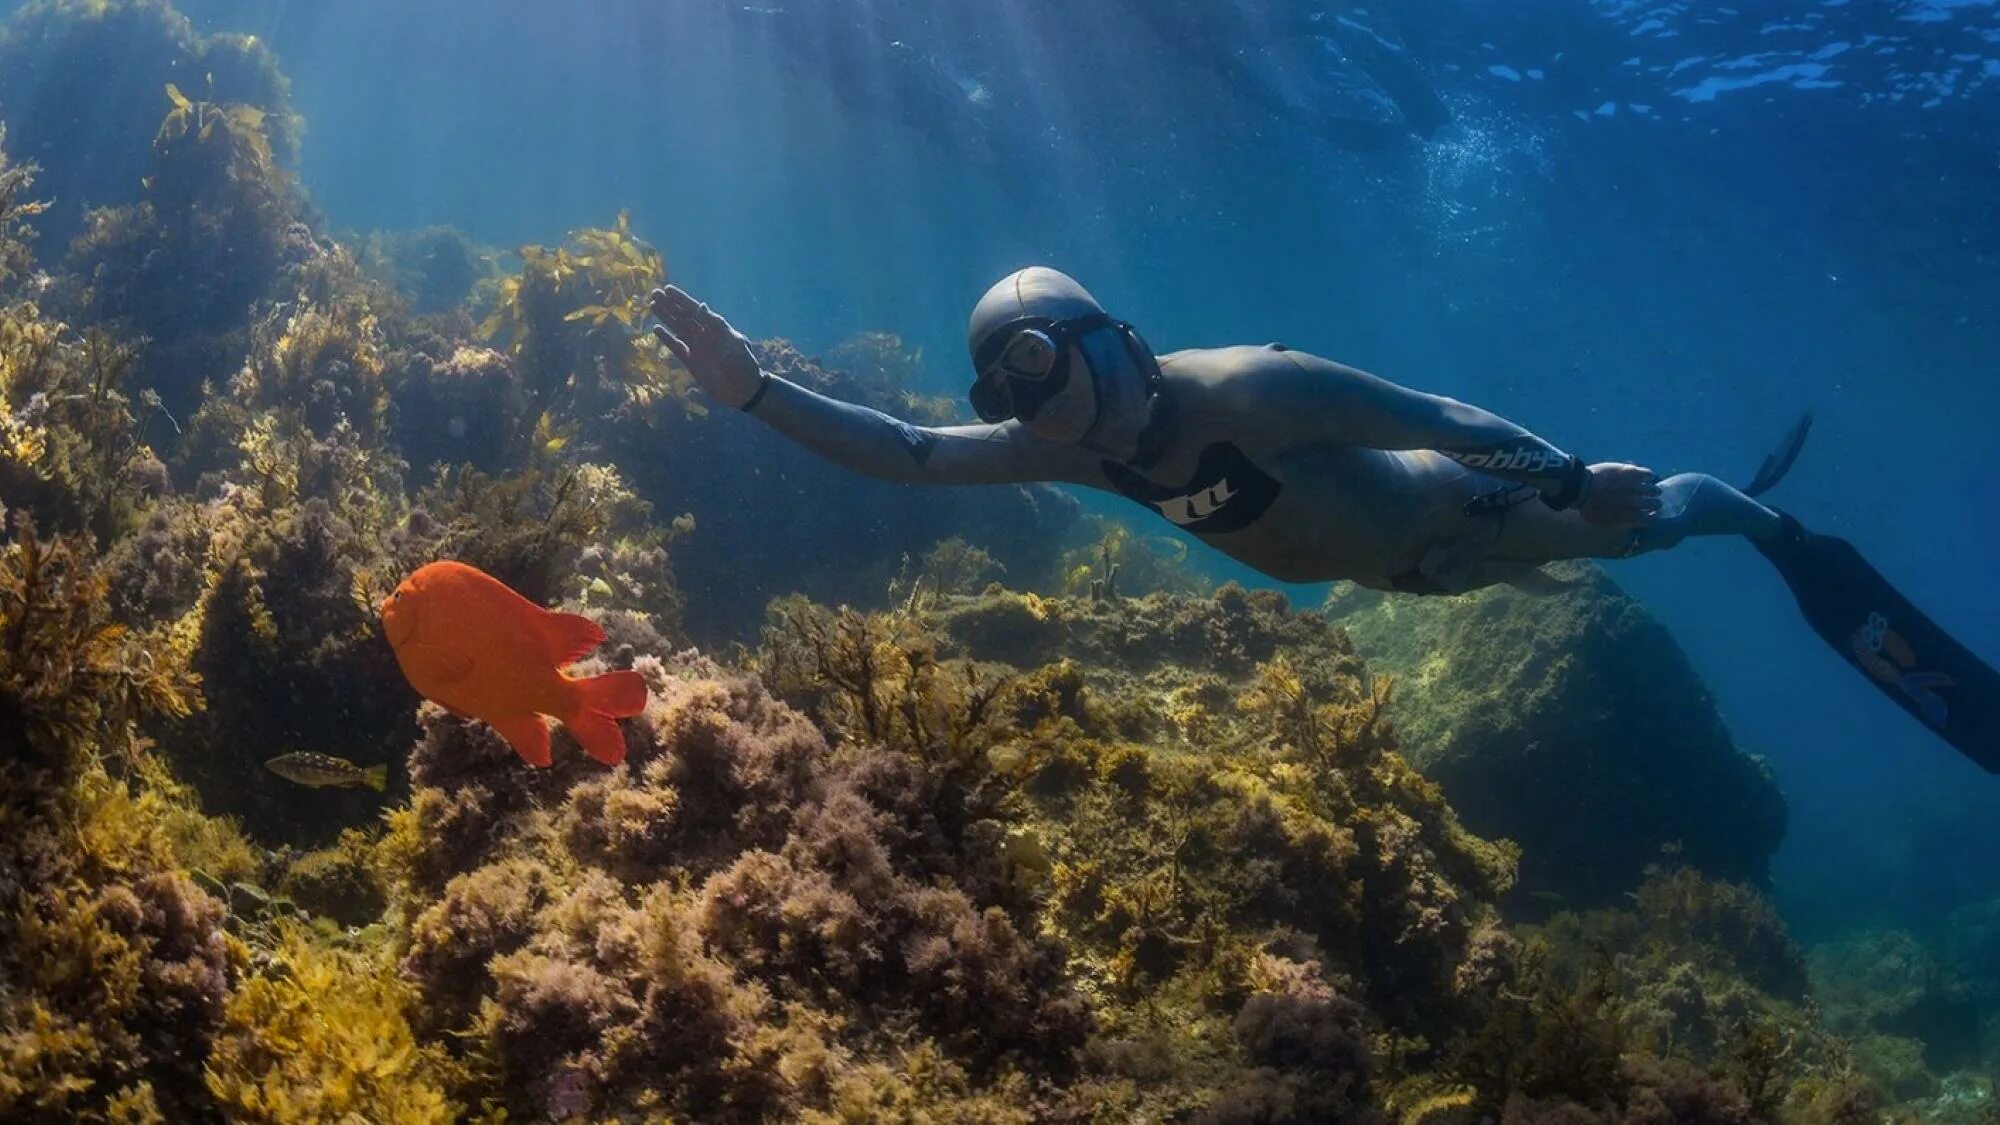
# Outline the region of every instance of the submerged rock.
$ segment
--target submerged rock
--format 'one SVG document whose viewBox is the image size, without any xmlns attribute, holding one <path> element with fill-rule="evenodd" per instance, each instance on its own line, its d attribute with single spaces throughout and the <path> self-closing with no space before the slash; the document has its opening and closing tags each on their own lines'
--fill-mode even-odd
<svg viewBox="0 0 2000 1125">
<path fill-rule="evenodd" d="M 1664 625 L 1595 566 L 1566 564 L 1550 568 L 1560 586 L 1540 595 L 1501 586 L 1454 598 L 1348 596 L 1332 604 L 1334 616 L 1372 667 L 1398 677 L 1398 724 L 1407 756 L 1442 787 L 1470 830 L 1521 844 L 1520 892 L 1577 904 L 1608 902 L 1639 883 L 1647 867 L 1670 855 L 1716 876 L 1761 883 L 1785 829 L 1786 806 L 1767 764 L 1737 747 L 1707 690 Z"/>
<path fill-rule="evenodd" d="M 1980 1053 L 1980 1012 L 1969 983 L 1913 935 L 1897 929 L 1861 933 L 1813 948 L 1808 959 L 1815 998 L 1821 1004 L 1829 1030 L 1860 1039 L 1896 1037 L 1917 1041 L 1900 1052 L 1918 1056 L 1915 1072 L 1927 1065 L 1940 1073 L 1977 1064 Z M 1935 1092 L 1906 1077 L 1884 1083 L 1903 1096 L 1925 1096 Z M 1879 1052 L 1885 1060 L 1891 1052 L 1886 1047 Z"/>
</svg>

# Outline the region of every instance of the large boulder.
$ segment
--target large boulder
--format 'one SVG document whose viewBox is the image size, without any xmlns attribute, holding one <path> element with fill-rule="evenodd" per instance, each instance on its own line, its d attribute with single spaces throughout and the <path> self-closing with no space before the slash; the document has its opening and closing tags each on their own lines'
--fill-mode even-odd
<svg viewBox="0 0 2000 1125">
<path fill-rule="evenodd" d="M 1484 836 L 1510 838 L 1522 846 L 1519 902 L 1609 903 L 1639 884 L 1647 867 L 1669 857 L 1723 878 L 1761 883 L 1786 827 L 1786 806 L 1766 764 L 1739 749 L 1687 658 L 1662 624 L 1593 565 L 1565 564 L 1550 569 L 1553 580 L 1534 593 L 1501 586 L 1457 597 L 1416 598 L 1338 590 L 1328 608 L 1371 667 L 1398 677 L 1396 716 L 1406 756 L 1441 786 L 1469 829 Z"/>
</svg>

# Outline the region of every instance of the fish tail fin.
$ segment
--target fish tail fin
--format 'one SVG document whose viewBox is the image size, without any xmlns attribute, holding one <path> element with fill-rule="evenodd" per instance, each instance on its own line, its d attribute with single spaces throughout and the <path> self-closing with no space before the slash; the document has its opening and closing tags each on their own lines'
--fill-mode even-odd
<svg viewBox="0 0 2000 1125">
<path fill-rule="evenodd" d="M 617 765 L 623 761 L 626 753 L 625 740 L 616 720 L 640 714 L 646 706 L 648 691 L 644 678 L 634 671 L 619 671 L 572 682 L 573 711 L 562 722 L 590 757 L 606 765 Z"/>
<path fill-rule="evenodd" d="M 648 688 L 644 677 L 636 671 L 624 670 L 571 681 L 571 698 L 577 710 L 598 713 L 614 719 L 633 717 L 644 711 L 648 700 Z"/>
<path fill-rule="evenodd" d="M 379 764 L 366 768 L 363 772 L 363 781 L 370 788 L 378 792 L 385 792 L 387 780 L 387 764 Z"/>
</svg>

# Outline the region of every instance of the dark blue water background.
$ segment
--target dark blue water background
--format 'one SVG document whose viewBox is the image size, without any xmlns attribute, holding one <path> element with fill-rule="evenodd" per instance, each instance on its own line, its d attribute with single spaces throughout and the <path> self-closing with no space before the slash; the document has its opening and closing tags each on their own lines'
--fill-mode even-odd
<svg viewBox="0 0 2000 1125">
<path fill-rule="evenodd" d="M 595 2 L 254 4 L 216 0 L 187 5 L 203 25 L 258 32 L 275 45 L 307 122 L 302 173 L 336 230 L 451 223 L 494 245 L 549 241 L 630 208 L 637 231 L 664 248 L 673 276 L 756 335 L 788 335 L 812 352 L 861 330 L 891 330 L 922 350 L 936 391 L 963 388 L 962 316 L 987 283 L 1020 265 L 1045 261 L 1075 274 L 1161 348 L 1279 340 L 1484 405 L 1588 456 L 1745 477 L 1800 410 L 1818 412 L 1812 445 L 1777 499 L 1816 528 L 1848 537 L 1976 650 L 2000 660 L 1996 559 L 2000 221 L 2000 36 L 1992 6 L 1971 1 L 1771 3 L 1752 13 L 1690 4 L 1418 2 L 1397 6 L 1393 23 L 1363 7 L 1189 4 L 1184 27 L 1126 0 L 960 4 Z M 1742 743 L 1772 761 L 1795 812 L 1778 888 L 1803 931 L 1890 917 L 1920 923 L 2000 887 L 2000 786 L 1868 690 L 1805 629 L 1777 578 L 1745 544 L 1709 542 L 1613 567 L 1668 623 L 1707 680 Z M 1331 141 L 1320 114 L 1383 115 L 1370 81 L 1408 66 L 1431 84 L 1453 123 L 1359 153 Z M 1298 18 L 1328 20 L 1351 47 L 1365 30 L 1396 57 L 1357 68 L 1299 34 Z"/>
</svg>

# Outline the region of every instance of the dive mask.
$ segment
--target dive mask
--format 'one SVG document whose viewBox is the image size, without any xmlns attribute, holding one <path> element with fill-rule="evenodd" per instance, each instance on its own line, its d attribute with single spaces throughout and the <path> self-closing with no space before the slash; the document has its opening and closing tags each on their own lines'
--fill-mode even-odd
<svg viewBox="0 0 2000 1125">
<path fill-rule="evenodd" d="M 1023 318 L 993 332 L 980 347 L 974 359 L 976 377 L 968 397 L 980 420 L 994 424 L 1011 418 L 1030 421 L 1043 405 L 1065 388 L 1072 373 L 1071 344 L 1081 336 L 1098 328 L 1117 325 L 1108 314 L 1100 313 L 1064 320 L 1036 317 Z"/>
</svg>

